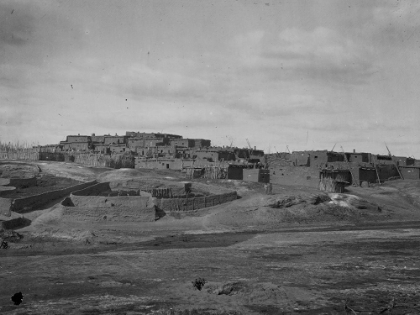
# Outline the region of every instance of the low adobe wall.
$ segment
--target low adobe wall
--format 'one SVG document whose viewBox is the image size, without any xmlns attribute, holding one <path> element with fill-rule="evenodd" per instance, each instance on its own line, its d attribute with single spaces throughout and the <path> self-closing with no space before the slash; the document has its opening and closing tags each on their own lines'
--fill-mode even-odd
<svg viewBox="0 0 420 315">
<path fill-rule="evenodd" d="M 114 196 L 110 197 L 102 196 L 79 196 L 73 194 L 72 193 L 70 197 L 75 207 L 88 208 L 95 208 L 99 207 L 103 208 L 120 207 L 137 209 L 139 210 L 151 207 L 154 205 L 151 197 L 145 196 Z"/>
<path fill-rule="evenodd" d="M 71 215 L 73 219 L 92 220 L 96 221 L 100 220 L 115 221 L 140 222 L 148 222 L 155 221 L 156 218 L 154 198 L 150 194 L 142 192 L 142 196 L 97 196 L 102 192 L 111 190 L 109 182 L 103 182 L 72 193 L 69 197 L 61 203 L 67 207 L 64 215 Z"/>
<path fill-rule="evenodd" d="M 19 213 L 23 213 L 28 212 L 34 209 L 45 205 L 52 201 L 66 196 L 75 191 L 80 190 L 89 186 L 91 186 L 97 182 L 95 181 L 85 183 L 76 185 L 66 188 L 53 191 L 47 192 L 32 196 L 23 198 L 13 199 L 11 205 L 10 210 Z"/>
<path fill-rule="evenodd" d="M 85 207 L 80 207 L 76 206 L 74 207 L 65 207 L 63 214 L 65 216 L 71 216 L 72 220 L 79 220 L 83 221 L 87 220 L 92 221 L 105 221 L 128 222 L 152 222 L 156 220 L 156 215 L 154 206 L 152 207 L 140 209 L 137 207 L 128 207 L 124 206 L 107 207 L 99 207 L 101 206 L 86 209 Z"/>
<path fill-rule="evenodd" d="M 165 211 L 184 211 L 195 210 L 218 205 L 224 203 L 232 201 L 237 199 L 237 191 L 227 193 L 203 197 L 187 198 L 180 198 L 162 199 L 156 200 L 156 206 L 158 210 Z"/>
<path fill-rule="evenodd" d="M 75 191 L 70 195 L 71 200 L 75 207 L 93 208 L 98 207 L 106 208 L 113 207 L 124 207 L 136 209 L 144 209 L 149 208 L 154 206 L 154 203 L 151 194 L 142 192 L 140 196 L 99 196 L 100 193 L 107 191 L 111 191 L 110 184 L 109 182 L 105 182 L 96 184 L 81 190 Z"/>
</svg>

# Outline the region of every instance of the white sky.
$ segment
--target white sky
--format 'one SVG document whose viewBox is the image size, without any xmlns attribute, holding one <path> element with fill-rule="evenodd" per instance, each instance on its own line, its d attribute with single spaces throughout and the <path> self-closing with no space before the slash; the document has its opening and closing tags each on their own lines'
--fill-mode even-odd
<svg viewBox="0 0 420 315">
<path fill-rule="evenodd" d="M 126 131 L 148 131 L 174 133 L 193 138 L 209 138 L 216 145 L 246 146 L 246 138 L 255 146 L 270 152 L 291 150 L 330 149 L 337 143 L 335 150 L 354 150 L 386 154 L 385 141 L 393 154 L 420 157 L 420 1 L 300 1 L 242 1 L 177 1 L 106 1 L 102 0 L 68 1 L 0 1 L 0 141 L 24 141 L 44 144 L 57 143 L 69 134 L 122 134 Z"/>
</svg>

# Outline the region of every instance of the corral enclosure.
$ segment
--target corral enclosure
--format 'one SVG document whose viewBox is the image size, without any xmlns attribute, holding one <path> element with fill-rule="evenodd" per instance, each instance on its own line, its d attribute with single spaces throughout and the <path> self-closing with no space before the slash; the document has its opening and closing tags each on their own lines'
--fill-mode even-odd
<svg viewBox="0 0 420 315">
<path fill-rule="evenodd" d="M 137 221 L 144 222 L 154 221 L 156 218 L 154 201 L 150 193 L 138 192 L 138 194 L 130 194 L 131 191 L 124 192 L 120 191 L 113 191 L 110 186 L 110 183 L 100 183 L 72 193 L 69 197 L 61 203 L 65 207 L 64 215 L 72 216 L 77 219 L 86 220 L 100 220 L 123 221 L 128 221 L 133 222 Z"/>
<path fill-rule="evenodd" d="M 190 183 L 180 182 L 171 185 L 178 190 L 176 191 L 184 194 L 167 196 L 159 198 L 154 197 L 152 193 L 157 189 L 150 189 L 151 185 L 142 186 L 140 182 L 132 180 L 131 181 L 103 182 L 72 193 L 62 204 L 66 208 L 65 215 L 74 215 L 81 218 L 89 218 L 97 220 L 104 219 L 104 220 L 123 221 L 129 220 L 134 221 L 151 221 L 156 220 L 165 215 L 166 212 L 196 210 L 214 206 L 238 199 L 236 191 L 227 191 L 223 193 L 213 194 L 201 190 L 201 193 L 194 193 L 185 191 L 185 187 L 191 187 Z M 168 188 L 164 188 L 163 191 L 167 191 Z"/>
</svg>

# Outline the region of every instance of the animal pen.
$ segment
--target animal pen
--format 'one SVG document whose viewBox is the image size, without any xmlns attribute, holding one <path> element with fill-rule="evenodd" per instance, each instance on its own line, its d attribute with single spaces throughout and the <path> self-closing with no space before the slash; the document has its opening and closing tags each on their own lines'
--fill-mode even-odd
<svg viewBox="0 0 420 315">
<path fill-rule="evenodd" d="M 206 166 L 202 167 L 186 167 L 184 168 L 186 172 L 186 177 L 191 179 L 196 178 L 218 179 L 226 179 L 227 177 L 227 167 L 221 166 Z"/>
</svg>

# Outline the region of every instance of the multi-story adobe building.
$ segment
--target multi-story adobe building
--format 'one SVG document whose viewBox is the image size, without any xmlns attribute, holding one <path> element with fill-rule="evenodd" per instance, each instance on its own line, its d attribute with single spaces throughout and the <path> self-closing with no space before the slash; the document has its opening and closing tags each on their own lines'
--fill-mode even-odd
<svg viewBox="0 0 420 315">
<path fill-rule="evenodd" d="M 116 136 L 105 135 L 104 138 L 104 145 L 118 145 L 123 144 L 125 145 L 127 141 L 128 136 L 122 136 L 114 135 Z"/>
</svg>

